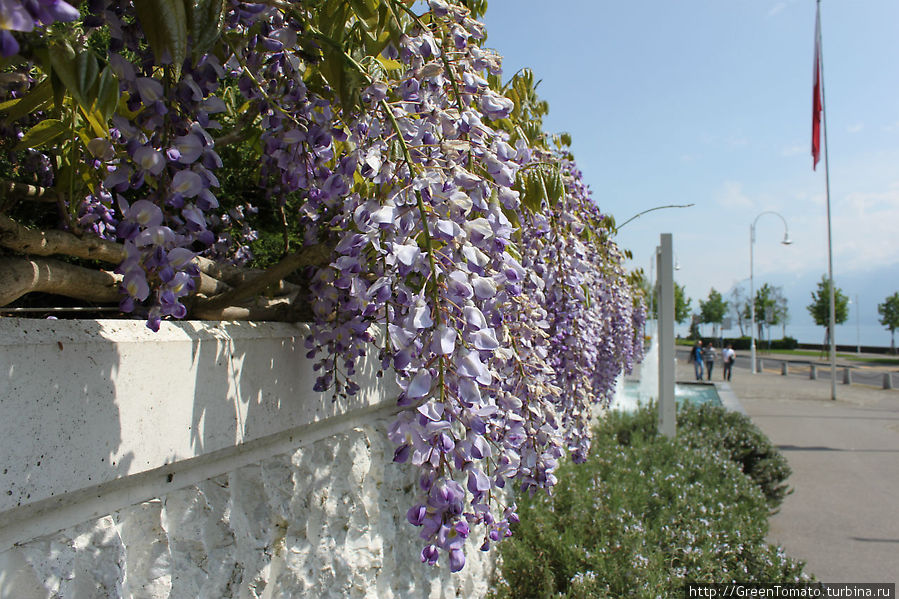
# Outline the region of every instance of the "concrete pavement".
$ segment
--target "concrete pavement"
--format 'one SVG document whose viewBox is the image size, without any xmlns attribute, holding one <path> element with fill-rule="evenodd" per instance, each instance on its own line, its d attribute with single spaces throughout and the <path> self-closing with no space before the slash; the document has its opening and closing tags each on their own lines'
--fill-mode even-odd
<svg viewBox="0 0 899 599">
<path fill-rule="evenodd" d="M 815 380 L 800 376 L 781 376 L 780 371 L 768 371 L 752 375 L 747 365 L 735 368 L 730 386 L 749 416 L 783 452 L 794 472 L 787 483 L 794 489 L 770 522 L 769 541 L 783 546 L 789 556 L 806 561 L 808 571 L 824 582 L 899 582 L 899 390 L 884 390 L 865 385 L 837 385 L 837 401 L 830 400 L 830 376 Z M 692 365 L 678 359 L 677 381 L 694 380 Z M 713 372 L 713 382 L 721 381 L 720 363 Z"/>
</svg>

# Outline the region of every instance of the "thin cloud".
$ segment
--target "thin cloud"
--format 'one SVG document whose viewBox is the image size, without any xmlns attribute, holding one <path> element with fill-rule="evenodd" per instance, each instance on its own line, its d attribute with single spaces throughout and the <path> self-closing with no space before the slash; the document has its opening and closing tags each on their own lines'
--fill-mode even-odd
<svg viewBox="0 0 899 599">
<path fill-rule="evenodd" d="M 726 181 L 723 186 L 723 190 L 719 193 L 715 199 L 716 203 L 724 207 L 731 208 L 749 208 L 754 207 L 755 202 L 744 193 L 742 187 L 741 183 L 734 181 Z"/>
<path fill-rule="evenodd" d="M 863 269 L 896 263 L 896 257 L 899 252 L 899 238 L 895 233 L 895 223 L 899 221 L 899 185 L 893 184 L 889 189 L 879 192 L 853 192 L 846 196 L 847 209 L 843 210 L 835 224 L 836 253 L 853 269 Z"/>
<path fill-rule="evenodd" d="M 773 6 L 767 13 L 767 17 L 770 18 L 774 17 L 782 12 L 786 7 L 786 2 L 779 2 Z"/>
<path fill-rule="evenodd" d="M 864 127 L 864 123 L 862 122 L 858 122 L 847 127 L 847 131 L 850 133 L 857 133 L 861 131 Z"/>
<path fill-rule="evenodd" d="M 806 145 L 793 144 L 793 145 L 782 148 L 781 153 L 781 157 L 791 157 L 795 156 L 800 155 L 809 151 L 809 147 Z"/>
</svg>

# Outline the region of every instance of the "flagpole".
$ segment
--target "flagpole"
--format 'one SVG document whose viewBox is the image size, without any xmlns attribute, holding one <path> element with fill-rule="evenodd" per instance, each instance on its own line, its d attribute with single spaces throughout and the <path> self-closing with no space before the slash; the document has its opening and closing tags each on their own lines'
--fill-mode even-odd
<svg viewBox="0 0 899 599">
<path fill-rule="evenodd" d="M 829 165 L 828 154 L 829 139 L 827 129 L 823 58 L 823 48 L 821 32 L 820 15 L 821 0 L 817 0 L 816 29 L 816 43 L 818 55 L 821 98 L 821 121 L 823 129 L 824 145 L 824 159 L 826 190 L 827 222 L 828 254 L 829 300 L 829 328 L 831 379 L 831 399 L 836 401 L 836 355 L 835 332 L 835 288 L 833 275 L 832 236 Z"/>
</svg>

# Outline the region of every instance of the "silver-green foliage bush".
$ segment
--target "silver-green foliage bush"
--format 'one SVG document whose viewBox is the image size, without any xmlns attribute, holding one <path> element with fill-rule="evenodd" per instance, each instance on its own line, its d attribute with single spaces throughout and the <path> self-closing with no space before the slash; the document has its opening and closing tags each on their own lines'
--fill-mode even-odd
<svg viewBox="0 0 899 599">
<path fill-rule="evenodd" d="M 588 462 L 579 466 L 563 465 L 552 498 L 541 494 L 519 500 L 521 521 L 511 541 L 502 546 L 503 567 L 495 592 L 496 598 L 559 597 L 679 597 L 685 582 L 802 581 L 802 564 L 785 556 L 781 549 L 765 543 L 769 502 L 764 491 L 721 446 L 722 432 L 714 427 L 728 426 L 726 417 L 699 417 L 700 410 L 689 407 L 681 417 L 681 439 L 672 441 L 653 432 L 655 418 L 651 408 L 629 415 L 612 414 L 598 427 Z"/>
</svg>

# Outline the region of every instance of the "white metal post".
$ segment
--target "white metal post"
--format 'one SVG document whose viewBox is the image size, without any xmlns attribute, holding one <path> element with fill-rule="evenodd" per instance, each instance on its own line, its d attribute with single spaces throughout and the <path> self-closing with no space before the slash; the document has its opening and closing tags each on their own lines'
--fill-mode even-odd
<svg viewBox="0 0 899 599">
<path fill-rule="evenodd" d="M 755 307 L 754 278 L 754 254 L 755 228 L 758 221 L 761 216 L 767 214 L 772 214 L 780 218 L 784 225 L 784 238 L 781 243 L 785 245 L 793 244 L 789 237 L 788 227 L 786 221 L 782 215 L 773 211 L 764 211 L 755 218 L 750 227 L 750 290 L 751 324 L 751 370 L 753 374 L 757 374 L 756 355 L 756 330 Z M 766 315 L 766 322 L 770 321 Z"/>
<path fill-rule="evenodd" d="M 675 378 L 674 337 L 674 322 L 675 310 L 672 251 L 672 234 L 664 232 L 661 236 L 661 244 L 658 256 L 659 296 L 658 328 L 659 340 L 658 344 L 659 352 L 658 366 L 659 370 L 659 432 L 673 439 L 676 434 L 676 409 L 674 392 Z"/>
<path fill-rule="evenodd" d="M 753 375 L 757 373 L 756 359 L 755 316 L 755 311 L 754 276 L 754 252 L 755 230 L 755 223 L 759 219 L 756 216 L 756 221 L 751 224 L 750 229 L 750 298 L 749 298 L 751 310 L 751 371 Z"/>
<path fill-rule="evenodd" d="M 831 215 L 830 194 L 829 162 L 828 158 L 829 140 L 827 133 L 827 127 L 824 78 L 823 53 L 823 45 L 821 39 L 820 8 L 820 0 L 817 0 L 816 36 L 818 48 L 819 72 L 821 88 L 821 121 L 823 132 L 824 159 L 825 171 L 827 218 L 828 273 L 829 287 L 829 322 L 830 344 L 831 384 L 831 399 L 836 401 L 836 364 L 835 321 L 835 286 L 833 272 Z"/>
</svg>

